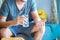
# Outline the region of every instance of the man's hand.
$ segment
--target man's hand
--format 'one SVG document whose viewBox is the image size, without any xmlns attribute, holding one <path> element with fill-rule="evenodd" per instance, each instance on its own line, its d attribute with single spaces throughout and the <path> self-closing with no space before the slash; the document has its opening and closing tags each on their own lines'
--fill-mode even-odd
<svg viewBox="0 0 60 40">
<path fill-rule="evenodd" d="M 19 17 L 15 20 L 17 25 L 22 25 L 27 22 L 28 19 L 23 15 Z"/>
<path fill-rule="evenodd" d="M 43 27 L 44 25 L 45 27 L 45 20 L 40 20 L 42 21 L 37 21 L 39 22 L 35 23 L 35 25 L 38 29 Z"/>
</svg>

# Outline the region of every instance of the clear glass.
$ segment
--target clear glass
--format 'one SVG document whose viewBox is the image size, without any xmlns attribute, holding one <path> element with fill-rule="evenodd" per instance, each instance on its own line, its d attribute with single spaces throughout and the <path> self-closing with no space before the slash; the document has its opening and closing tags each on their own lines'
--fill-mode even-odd
<svg viewBox="0 0 60 40">
<path fill-rule="evenodd" d="M 29 22 L 28 15 L 23 15 L 27 18 L 27 22 L 23 24 L 23 27 L 29 27 Z"/>
</svg>

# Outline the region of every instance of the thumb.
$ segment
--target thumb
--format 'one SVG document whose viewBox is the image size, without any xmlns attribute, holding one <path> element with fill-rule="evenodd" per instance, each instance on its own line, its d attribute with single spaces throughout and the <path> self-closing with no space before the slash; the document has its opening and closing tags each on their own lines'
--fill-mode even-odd
<svg viewBox="0 0 60 40">
<path fill-rule="evenodd" d="M 42 22 L 46 22 L 48 20 L 44 19 L 46 20 L 42 20 Z"/>
</svg>

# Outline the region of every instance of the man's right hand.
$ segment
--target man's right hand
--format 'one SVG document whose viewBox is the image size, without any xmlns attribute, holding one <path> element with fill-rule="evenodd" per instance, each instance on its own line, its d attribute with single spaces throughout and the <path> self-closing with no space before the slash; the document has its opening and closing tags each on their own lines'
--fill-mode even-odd
<svg viewBox="0 0 60 40">
<path fill-rule="evenodd" d="M 27 22 L 28 19 L 23 15 L 18 17 L 17 17 L 15 21 L 17 25 L 22 25 Z"/>
<path fill-rule="evenodd" d="M 6 17 L 0 17 L 0 28 L 6 28 L 12 26 L 20 25 L 24 25 L 27 21 L 27 18 L 24 16 L 20 16 L 18 17 L 14 20 L 10 21 L 6 21 Z"/>
</svg>

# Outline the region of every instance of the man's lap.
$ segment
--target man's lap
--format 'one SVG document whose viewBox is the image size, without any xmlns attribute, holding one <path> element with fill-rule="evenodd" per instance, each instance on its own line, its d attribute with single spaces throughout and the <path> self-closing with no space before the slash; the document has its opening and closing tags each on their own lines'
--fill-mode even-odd
<svg viewBox="0 0 60 40">
<path fill-rule="evenodd" d="M 34 25 L 34 22 L 31 22 L 29 25 L 29 27 L 24 27 L 20 25 L 16 26 L 14 26 L 10 27 L 11 32 L 16 36 L 19 34 L 24 34 L 30 36 L 31 36 L 31 31 Z"/>
</svg>

